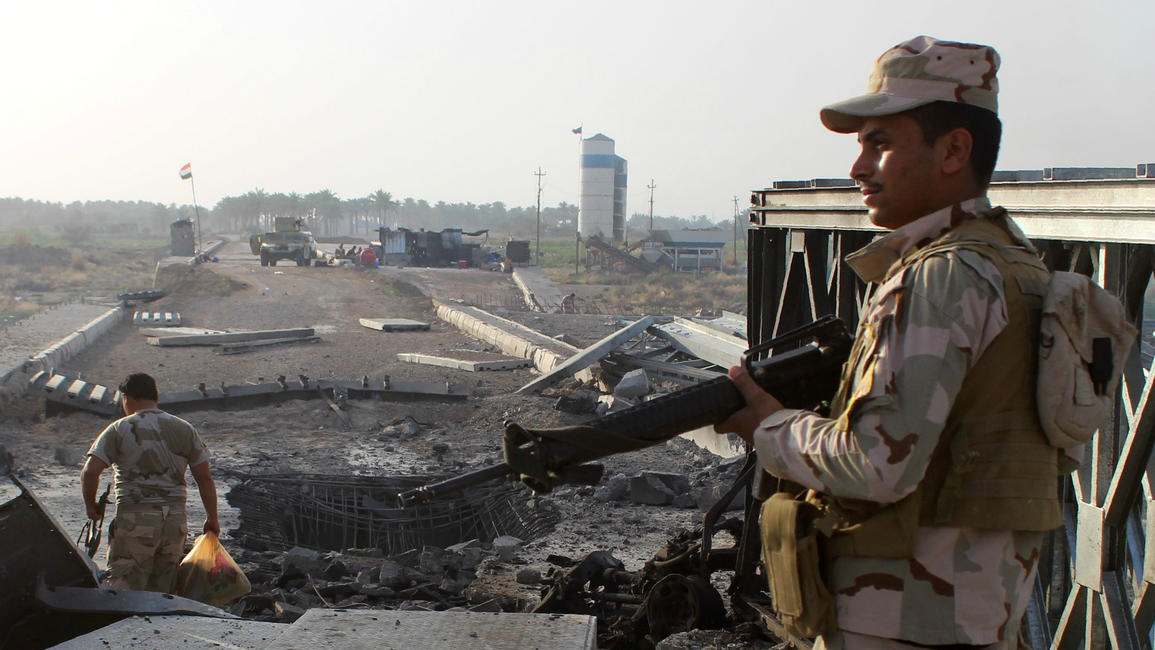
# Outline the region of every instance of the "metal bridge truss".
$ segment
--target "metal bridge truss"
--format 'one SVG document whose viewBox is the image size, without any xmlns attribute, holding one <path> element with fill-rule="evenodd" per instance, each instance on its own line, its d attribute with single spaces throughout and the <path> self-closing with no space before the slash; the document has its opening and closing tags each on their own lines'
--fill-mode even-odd
<svg viewBox="0 0 1155 650">
<path fill-rule="evenodd" d="M 1155 439 L 1155 368 L 1139 343 L 1128 360 L 1113 417 L 1088 446 L 1083 465 L 1062 486 L 1066 527 L 1049 534 L 1043 548 L 1035 590 L 1023 627 L 1033 648 L 1151 648 L 1155 606 L 1155 466 L 1150 462 Z M 870 290 L 841 259 L 871 240 L 881 231 L 866 220 L 865 211 L 841 191 L 829 201 L 813 193 L 766 190 L 754 193 L 749 234 L 749 334 L 752 345 L 825 314 L 837 314 L 853 331 Z M 1050 268 L 1084 273 L 1120 298 L 1134 324 L 1141 326 L 1144 295 L 1152 279 L 1155 256 L 1155 209 L 1089 207 L 1008 209 L 1039 248 Z M 1143 336 L 1152 335 L 1150 322 Z"/>
</svg>

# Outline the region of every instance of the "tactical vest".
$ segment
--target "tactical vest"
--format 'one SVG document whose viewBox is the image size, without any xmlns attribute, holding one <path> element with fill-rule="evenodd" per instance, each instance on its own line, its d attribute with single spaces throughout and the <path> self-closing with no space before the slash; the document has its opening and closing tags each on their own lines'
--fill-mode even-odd
<svg viewBox="0 0 1155 650">
<path fill-rule="evenodd" d="M 1035 253 L 1014 243 L 1005 225 L 1006 213 L 1001 209 L 987 217 L 968 220 L 922 248 L 908 252 L 887 271 L 887 279 L 943 251 L 964 250 L 975 252 L 996 266 L 1003 279 L 1008 323 L 966 375 L 925 475 L 915 492 L 895 504 L 884 506 L 863 501 L 826 497 L 822 500 L 831 516 L 835 533 L 828 543 L 832 554 L 910 558 L 917 526 L 1044 531 L 1062 526 L 1057 478 L 1072 468 L 1060 467 L 1059 450 L 1048 443 L 1038 417 L 1036 395 L 1039 321 L 1049 273 Z M 848 406 L 851 375 L 863 351 L 850 356 L 839 393 L 832 405 L 832 417 L 840 417 Z"/>
</svg>

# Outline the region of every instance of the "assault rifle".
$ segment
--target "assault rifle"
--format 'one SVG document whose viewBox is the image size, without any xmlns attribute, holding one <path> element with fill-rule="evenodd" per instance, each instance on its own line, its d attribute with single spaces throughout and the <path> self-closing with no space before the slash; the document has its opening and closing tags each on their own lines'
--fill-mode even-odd
<svg viewBox="0 0 1155 650">
<path fill-rule="evenodd" d="M 109 500 L 109 496 L 112 485 L 110 482 L 98 500 L 97 509 L 99 513 L 99 519 L 87 521 L 82 528 L 77 542 L 78 546 L 82 544 L 90 557 L 94 557 L 99 547 L 101 541 L 103 524 L 105 512 Z"/>
<path fill-rule="evenodd" d="M 745 400 L 729 378 L 724 375 L 580 425 L 553 429 L 527 429 L 509 420 L 504 424 L 504 462 L 398 494 L 401 507 L 418 505 L 477 484 L 502 477 L 518 478 L 539 493 L 549 492 L 554 485 L 564 483 L 597 484 L 604 468 L 589 461 L 658 444 L 687 431 L 722 421 L 745 406 Z M 754 347 L 744 353 L 741 363 L 756 382 L 788 408 L 820 409 L 837 391 L 842 366 L 849 354 L 852 342 L 842 322 L 833 316 L 828 316 Z M 777 348 L 788 350 L 763 358 L 759 358 Z"/>
</svg>

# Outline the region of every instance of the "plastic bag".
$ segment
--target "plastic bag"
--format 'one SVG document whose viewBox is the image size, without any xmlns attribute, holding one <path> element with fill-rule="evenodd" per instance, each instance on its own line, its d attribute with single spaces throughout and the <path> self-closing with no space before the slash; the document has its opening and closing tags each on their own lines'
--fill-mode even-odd
<svg viewBox="0 0 1155 650">
<path fill-rule="evenodd" d="M 204 533 L 196 539 L 191 550 L 182 560 L 178 568 L 174 594 L 219 607 L 234 599 L 249 593 L 251 589 L 250 582 L 213 533 Z"/>
</svg>

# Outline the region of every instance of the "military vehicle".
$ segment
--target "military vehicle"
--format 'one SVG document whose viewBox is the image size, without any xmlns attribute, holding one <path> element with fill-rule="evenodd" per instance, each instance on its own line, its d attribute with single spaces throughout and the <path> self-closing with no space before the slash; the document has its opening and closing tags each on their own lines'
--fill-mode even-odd
<svg viewBox="0 0 1155 650">
<path fill-rule="evenodd" d="M 275 230 L 261 235 L 252 235 L 249 240 L 252 253 L 260 256 L 261 266 L 276 266 L 277 261 L 282 259 L 295 261 L 298 266 L 308 266 L 316 256 L 317 250 L 316 242 L 311 233 L 305 229 L 303 220 L 292 217 L 276 217 L 274 226 Z"/>
</svg>

